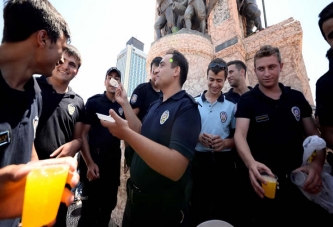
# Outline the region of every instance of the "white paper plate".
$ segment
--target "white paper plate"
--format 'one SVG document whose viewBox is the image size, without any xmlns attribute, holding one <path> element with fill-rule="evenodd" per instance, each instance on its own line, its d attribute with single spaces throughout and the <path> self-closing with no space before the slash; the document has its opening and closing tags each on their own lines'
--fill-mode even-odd
<svg viewBox="0 0 333 227">
<path fill-rule="evenodd" d="M 99 119 L 111 122 L 115 122 L 115 120 L 110 116 L 105 115 L 98 113 L 96 113 Z"/>
</svg>

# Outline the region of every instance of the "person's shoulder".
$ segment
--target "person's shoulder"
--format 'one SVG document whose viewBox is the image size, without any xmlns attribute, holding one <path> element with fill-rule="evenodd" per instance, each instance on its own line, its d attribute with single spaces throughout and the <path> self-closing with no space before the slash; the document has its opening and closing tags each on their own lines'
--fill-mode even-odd
<svg viewBox="0 0 333 227">
<path fill-rule="evenodd" d="M 195 99 L 197 98 L 195 98 L 191 95 L 186 92 L 185 93 L 184 97 L 186 97 L 189 101 L 190 99 L 190 103 L 197 105 L 199 105 L 198 101 Z"/>
<path fill-rule="evenodd" d="M 149 82 L 144 82 L 146 83 L 142 83 L 137 86 L 134 91 L 139 91 L 143 90 L 147 87 Z"/>
<path fill-rule="evenodd" d="M 326 73 L 317 80 L 316 85 L 317 89 L 318 87 L 321 88 L 319 87 L 331 86 L 333 83 L 333 72 L 331 71 L 329 71 Z"/>
<path fill-rule="evenodd" d="M 87 102 L 93 102 L 97 101 L 103 97 L 103 94 L 97 94 L 93 96 L 89 98 L 88 98 Z"/>
</svg>

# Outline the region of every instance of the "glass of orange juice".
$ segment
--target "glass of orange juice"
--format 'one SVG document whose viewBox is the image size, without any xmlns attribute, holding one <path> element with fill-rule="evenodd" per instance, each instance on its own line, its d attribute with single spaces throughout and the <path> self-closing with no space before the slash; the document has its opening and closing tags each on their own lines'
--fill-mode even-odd
<svg viewBox="0 0 333 227">
<path fill-rule="evenodd" d="M 273 177 L 265 174 L 262 174 L 262 176 L 266 182 L 266 184 L 262 183 L 262 188 L 264 189 L 265 193 L 265 195 L 267 198 L 274 199 L 275 197 L 276 192 L 277 184 L 278 177 L 277 176 Z"/>
<path fill-rule="evenodd" d="M 25 189 L 23 208 L 22 221 L 22 227 L 40 227 L 48 224 L 55 220 L 59 207 L 66 182 L 68 174 L 69 166 L 60 164 L 44 164 L 40 165 L 34 166 L 30 172 L 27 177 Z"/>
</svg>

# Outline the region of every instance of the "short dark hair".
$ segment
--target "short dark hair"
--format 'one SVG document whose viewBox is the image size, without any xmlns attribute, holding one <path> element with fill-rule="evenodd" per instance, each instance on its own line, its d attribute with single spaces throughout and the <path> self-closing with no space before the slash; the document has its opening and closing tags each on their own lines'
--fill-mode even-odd
<svg viewBox="0 0 333 227">
<path fill-rule="evenodd" d="M 217 74 L 221 71 L 223 70 L 225 75 L 225 78 L 227 78 L 228 72 L 228 68 L 227 64 L 223 59 L 219 58 L 216 58 L 212 60 L 209 64 L 207 70 L 207 75 L 208 77 L 208 73 L 210 70 L 216 74 Z"/>
<path fill-rule="evenodd" d="M 245 77 L 246 77 L 247 65 L 246 67 L 245 63 L 239 60 L 233 60 L 235 61 L 231 61 L 226 64 L 229 66 L 234 64 L 238 71 L 241 71 L 239 70 L 244 69 L 245 73 Z"/>
<path fill-rule="evenodd" d="M 150 65 L 150 70 L 152 70 L 153 65 L 158 66 L 159 66 L 160 61 L 161 63 L 162 57 L 155 57 L 152 61 Z"/>
<path fill-rule="evenodd" d="M 65 53 L 69 56 L 71 57 L 72 55 L 78 62 L 78 70 L 82 64 L 81 54 L 80 53 L 77 48 L 72 45 L 68 44 L 67 45 L 64 51 L 64 53 Z"/>
<path fill-rule="evenodd" d="M 332 2 L 324 8 L 320 13 L 319 16 L 319 20 L 318 24 L 321 32 L 325 40 L 326 40 L 325 34 L 324 33 L 322 29 L 322 26 L 325 21 L 331 18 L 333 18 L 333 2 Z"/>
<path fill-rule="evenodd" d="M 273 47 L 269 45 L 264 45 L 257 51 L 254 57 L 254 67 L 256 67 L 256 60 L 259 58 L 268 57 L 274 55 L 277 57 L 279 63 L 281 64 L 282 60 L 281 59 L 281 55 L 279 49 L 277 47 Z"/>
<path fill-rule="evenodd" d="M 171 67 L 174 68 L 178 66 L 180 67 L 180 85 L 183 86 L 183 85 L 187 79 L 187 77 L 189 66 L 188 62 L 186 58 L 183 54 L 176 50 L 170 50 L 165 54 L 168 55 L 168 54 L 172 55 L 171 60 L 172 58 Z"/>
<path fill-rule="evenodd" d="M 34 33 L 40 30 L 45 30 L 50 38 L 52 43 L 55 43 L 62 33 L 68 39 L 70 39 L 70 33 L 69 28 L 67 23 L 57 10 L 55 9 L 49 1 L 45 0 L 6 0 L 3 15 L 4 20 L 3 37 L 2 42 L 18 42 L 23 41 L 30 37 Z"/>
</svg>

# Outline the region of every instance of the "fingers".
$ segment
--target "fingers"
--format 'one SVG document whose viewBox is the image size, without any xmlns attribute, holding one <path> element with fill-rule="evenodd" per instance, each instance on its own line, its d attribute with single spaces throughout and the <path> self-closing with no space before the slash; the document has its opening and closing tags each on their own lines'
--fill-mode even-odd
<svg viewBox="0 0 333 227">
<path fill-rule="evenodd" d="M 314 170 L 308 172 L 308 176 L 304 184 L 304 190 L 310 193 L 315 194 L 319 193 L 322 187 L 322 183 L 321 176 Z"/>
<path fill-rule="evenodd" d="M 121 118 L 112 108 L 111 110 L 110 108 L 109 113 L 112 118 L 115 118 L 113 119 L 117 122 L 122 119 Z"/>
<path fill-rule="evenodd" d="M 255 175 L 254 175 L 252 171 L 249 172 L 250 178 L 250 180 L 253 188 L 256 193 L 260 198 L 264 198 L 264 193 L 265 193 L 263 189 L 259 183 L 258 184 L 258 180 Z"/>
<path fill-rule="evenodd" d="M 51 157 L 56 157 L 60 152 L 61 154 L 62 147 L 63 146 L 60 147 L 53 152 L 50 156 Z"/>
<path fill-rule="evenodd" d="M 61 202 L 65 203 L 68 207 L 74 200 L 74 196 L 71 191 L 68 188 L 64 188 L 63 194 L 62 195 Z"/>
</svg>

